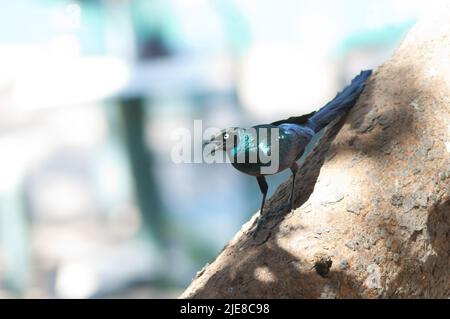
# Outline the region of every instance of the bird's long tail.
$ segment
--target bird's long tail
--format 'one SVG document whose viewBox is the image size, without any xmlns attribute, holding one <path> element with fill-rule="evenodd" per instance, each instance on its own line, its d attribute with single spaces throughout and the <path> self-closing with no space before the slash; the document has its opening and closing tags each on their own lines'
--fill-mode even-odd
<svg viewBox="0 0 450 319">
<path fill-rule="evenodd" d="M 318 132 L 332 121 L 344 111 L 350 108 L 355 104 L 363 90 L 367 79 L 371 75 L 372 71 L 370 70 L 362 71 L 362 72 L 352 80 L 351 84 L 345 88 L 342 92 L 338 93 L 337 96 L 308 119 L 308 126 L 312 128 L 316 132 Z"/>
</svg>

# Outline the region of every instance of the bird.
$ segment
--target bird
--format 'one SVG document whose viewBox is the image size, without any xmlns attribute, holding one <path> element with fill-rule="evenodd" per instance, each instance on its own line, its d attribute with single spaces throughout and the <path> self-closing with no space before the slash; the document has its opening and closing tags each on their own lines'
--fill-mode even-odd
<svg viewBox="0 0 450 319">
<path fill-rule="evenodd" d="M 328 103 L 317 111 L 304 115 L 291 117 L 268 124 L 261 124 L 248 128 L 233 127 L 222 130 L 205 143 L 214 144 L 210 154 L 220 151 L 225 151 L 233 167 L 243 173 L 256 177 L 262 196 L 260 211 L 260 216 L 263 216 L 265 202 L 268 190 L 268 186 L 265 176 L 276 174 L 289 168 L 292 174 L 292 182 L 289 203 L 290 210 L 293 211 L 295 180 L 299 167 L 297 162 L 303 154 L 307 145 L 316 134 L 338 117 L 354 106 L 363 90 L 373 70 L 364 70 L 352 80 L 350 84 L 339 93 Z M 278 161 L 278 167 L 272 172 L 263 172 L 272 164 L 266 159 L 271 156 Z M 271 154 L 274 149 L 274 140 L 277 144 L 277 154 Z"/>
</svg>

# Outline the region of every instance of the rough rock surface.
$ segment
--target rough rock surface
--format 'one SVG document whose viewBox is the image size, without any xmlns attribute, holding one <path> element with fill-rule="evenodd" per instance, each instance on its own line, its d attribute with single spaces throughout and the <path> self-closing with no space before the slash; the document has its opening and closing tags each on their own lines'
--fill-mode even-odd
<svg viewBox="0 0 450 319">
<path fill-rule="evenodd" d="M 263 221 L 263 228 L 254 240 L 249 231 L 258 215 L 254 216 L 225 248 L 213 262 L 202 270 L 183 294 L 181 298 L 345 298 L 354 297 L 377 298 L 428 297 L 450 298 L 450 37 L 450 4 L 445 3 L 426 13 L 411 31 L 393 56 L 373 74 L 357 104 L 346 117 L 330 126 L 302 166 L 298 174 L 296 211 L 290 215 L 282 208 L 289 195 L 290 180 L 280 186 L 268 203 L 268 212 Z"/>
</svg>

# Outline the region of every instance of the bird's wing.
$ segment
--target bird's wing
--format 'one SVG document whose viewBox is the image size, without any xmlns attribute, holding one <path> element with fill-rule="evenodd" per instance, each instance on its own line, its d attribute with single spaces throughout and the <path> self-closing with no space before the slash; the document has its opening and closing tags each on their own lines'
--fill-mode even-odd
<svg viewBox="0 0 450 319">
<path fill-rule="evenodd" d="M 271 123 L 271 125 L 280 126 L 278 125 L 285 124 L 290 124 L 305 125 L 308 123 L 308 119 L 316 113 L 315 111 L 311 112 L 311 113 L 299 116 L 291 117 L 290 117 L 287 119 L 281 120 Z"/>
</svg>

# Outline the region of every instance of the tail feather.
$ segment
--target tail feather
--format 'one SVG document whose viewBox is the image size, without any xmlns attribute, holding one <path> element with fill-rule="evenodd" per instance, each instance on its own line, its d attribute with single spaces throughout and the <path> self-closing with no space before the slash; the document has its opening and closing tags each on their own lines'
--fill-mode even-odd
<svg viewBox="0 0 450 319">
<path fill-rule="evenodd" d="M 351 84 L 345 88 L 342 92 L 338 93 L 335 98 L 310 117 L 308 119 L 308 126 L 312 128 L 316 132 L 318 132 L 336 118 L 341 112 L 353 107 L 363 90 L 365 86 L 366 81 L 373 71 L 370 70 L 362 71 L 362 72 L 352 80 Z"/>
</svg>

